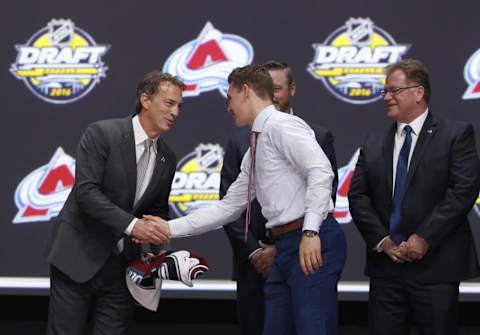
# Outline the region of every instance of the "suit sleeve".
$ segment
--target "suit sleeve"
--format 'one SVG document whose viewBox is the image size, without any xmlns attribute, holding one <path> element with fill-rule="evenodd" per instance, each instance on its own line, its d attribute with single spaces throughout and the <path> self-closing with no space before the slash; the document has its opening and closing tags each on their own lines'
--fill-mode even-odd
<svg viewBox="0 0 480 335">
<path fill-rule="evenodd" d="M 429 244 L 431 248 L 437 247 L 444 238 L 448 238 L 448 234 L 457 227 L 457 225 L 465 222 L 465 218 L 472 207 L 478 195 L 480 186 L 480 165 L 475 143 L 474 131 L 472 125 L 466 125 L 459 133 L 454 140 L 450 150 L 449 176 L 448 187 L 442 201 L 437 205 L 433 211 L 421 224 L 415 233 L 424 238 Z"/>
<path fill-rule="evenodd" d="M 247 236 L 247 244 L 244 239 L 245 221 L 245 216 L 244 213 L 238 219 L 224 226 L 224 229 L 237 255 L 239 255 L 243 260 L 247 260 L 249 255 L 256 249 L 260 248 L 258 242 L 250 230 Z M 231 137 L 229 141 L 225 152 L 222 170 L 221 173 L 220 197 L 223 198 L 231 184 L 234 182 L 240 172 L 240 168 L 243 156 L 241 149 L 233 137 Z"/>
<path fill-rule="evenodd" d="M 338 186 L 338 170 L 335 151 L 334 146 L 334 139 L 332 133 L 328 130 L 325 135 L 321 138 L 317 137 L 317 140 L 330 162 L 334 173 L 334 179 L 332 183 L 332 197 L 334 204 L 336 200 L 336 194 Z"/>
<path fill-rule="evenodd" d="M 80 209 L 97 223 L 107 226 L 120 234 L 124 234 L 126 228 L 134 218 L 133 215 L 125 211 L 110 201 L 102 191 L 102 184 L 106 162 L 109 152 L 109 147 L 99 126 L 94 124 L 88 127 L 81 139 L 77 150 L 76 171 L 75 170 L 76 179 L 75 196 Z"/>
<path fill-rule="evenodd" d="M 348 196 L 349 204 L 349 208 L 355 224 L 359 230 L 366 243 L 368 249 L 373 250 L 382 239 L 389 234 L 384 224 L 382 224 L 380 217 L 372 205 L 372 194 L 371 187 L 374 187 L 378 185 L 370 185 L 368 179 L 366 161 L 366 154 L 367 140 L 361 149 L 352 179 Z"/>
</svg>

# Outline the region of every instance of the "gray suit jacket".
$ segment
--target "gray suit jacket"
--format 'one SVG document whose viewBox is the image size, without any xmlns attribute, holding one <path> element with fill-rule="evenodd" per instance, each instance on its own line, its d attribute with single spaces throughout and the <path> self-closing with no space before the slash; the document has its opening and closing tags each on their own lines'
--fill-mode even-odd
<svg viewBox="0 0 480 335">
<path fill-rule="evenodd" d="M 147 214 L 168 218 L 168 199 L 176 166 L 176 157 L 162 139 L 158 139 L 158 153 L 152 178 L 141 199 L 133 206 L 136 187 L 137 171 L 132 116 L 124 118 L 100 121 L 92 124 L 87 128 L 80 141 L 77 152 L 75 184 L 62 210 L 55 221 L 47 248 L 48 262 L 77 282 L 81 283 L 90 280 L 102 266 L 115 249 L 117 242 L 124 236 L 124 231 L 134 218 Z M 140 251 L 140 247 L 128 238 L 125 241 L 124 255 L 131 259 L 137 257 Z"/>
</svg>

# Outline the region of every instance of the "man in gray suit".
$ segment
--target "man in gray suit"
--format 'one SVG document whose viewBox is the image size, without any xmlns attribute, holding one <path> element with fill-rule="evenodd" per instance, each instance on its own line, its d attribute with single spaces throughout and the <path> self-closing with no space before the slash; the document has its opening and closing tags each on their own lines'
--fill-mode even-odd
<svg viewBox="0 0 480 335">
<path fill-rule="evenodd" d="M 125 118 L 100 121 L 92 124 L 87 128 L 80 141 L 77 153 L 75 184 L 62 210 L 56 220 L 48 246 L 48 260 L 51 265 L 51 283 L 48 334 L 83 334 L 87 323 L 87 317 L 91 316 L 92 334 L 125 334 L 132 318 L 134 305 L 125 283 L 125 270 L 129 261 L 139 257 L 141 246 L 131 240 L 155 244 L 161 244 L 169 241 L 170 236 L 161 230 L 158 224 L 144 217 L 148 215 L 168 219 L 168 199 L 176 166 L 176 157 L 161 138 L 162 134 L 170 130 L 179 114 L 185 85 L 177 78 L 154 70 L 146 75 L 137 86 L 136 114 Z"/>
</svg>

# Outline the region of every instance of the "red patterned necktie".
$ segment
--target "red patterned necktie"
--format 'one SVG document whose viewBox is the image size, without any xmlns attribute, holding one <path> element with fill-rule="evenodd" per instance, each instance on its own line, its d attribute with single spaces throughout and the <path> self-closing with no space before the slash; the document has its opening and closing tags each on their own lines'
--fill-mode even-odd
<svg viewBox="0 0 480 335">
<path fill-rule="evenodd" d="M 255 163 L 255 157 L 258 132 L 252 131 L 250 134 L 250 140 L 249 138 L 250 146 L 250 160 L 251 158 L 250 164 L 248 184 L 248 191 L 247 200 L 248 202 L 246 211 L 245 230 L 245 242 L 247 242 L 248 231 L 250 223 L 251 217 L 251 193 L 253 185 L 253 179 Z"/>
</svg>

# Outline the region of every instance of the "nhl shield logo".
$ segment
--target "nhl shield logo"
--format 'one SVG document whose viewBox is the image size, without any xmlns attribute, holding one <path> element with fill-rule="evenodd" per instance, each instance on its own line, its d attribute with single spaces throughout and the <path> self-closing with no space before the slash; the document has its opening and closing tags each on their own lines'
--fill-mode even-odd
<svg viewBox="0 0 480 335">
<path fill-rule="evenodd" d="M 352 44 L 360 46 L 368 46 L 372 39 L 373 33 L 373 22 L 368 18 L 363 19 L 361 18 L 351 18 L 346 22 L 347 32 L 348 38 Z"/>
<path fill-rule="evenodd" d="M 59 46 L 63 47 L 64 46 L 68 46 L 71 42 L 73 38 L 74 32 L 74 23 L 70 20 L 58 20 L 54 19 L 47 24 L 48 32 L 48 36 L 52 43 Z"/>
</svg>

